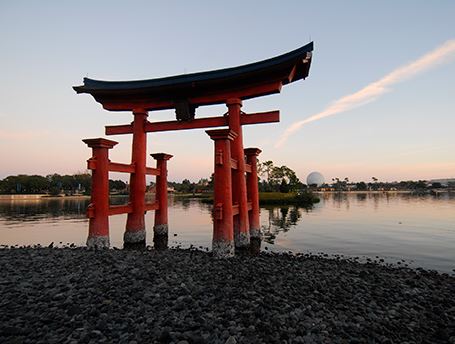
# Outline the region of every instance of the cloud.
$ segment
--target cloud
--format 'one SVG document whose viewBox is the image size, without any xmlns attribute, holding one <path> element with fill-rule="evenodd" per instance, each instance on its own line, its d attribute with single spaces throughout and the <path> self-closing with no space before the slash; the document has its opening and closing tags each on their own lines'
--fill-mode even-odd
<svg viewBox="0 0 455 344">
<path fill-rule="evenodd" d="M 446 62 L 455 55 L 455 40 L 449 40 L 434 50 L 428 53 L 416 60 L 404 66 L 398 68 L 376 81 L 371 83 L 355 93 L 345 96 L 335 101 L 322 111 L 303 120 L 295 122 L 287 128 L 275 144 L 275 147 L 280 147 L 284 145 L 288 138 L 306 124 L 359 107 L 374 101 L 387 92 L 391 90 L 390 86 L 410 78 L 429 69 Z"/>
</svg>

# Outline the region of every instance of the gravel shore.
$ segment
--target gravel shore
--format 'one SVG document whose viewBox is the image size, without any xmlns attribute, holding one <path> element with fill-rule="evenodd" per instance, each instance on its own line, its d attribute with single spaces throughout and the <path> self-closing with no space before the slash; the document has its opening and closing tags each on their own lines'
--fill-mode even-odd
<svg viewBox="0 0 455 344">
<path fill-rule="evenodd" d="M 455 343 L 455 277 L 430 271 L 384 266 L 373 263 L 360 264 L 354 260 L 335 259 L 318 256 L 262 253 L 256 257 L 243 256 L 225 260 L 215 260 L 207 253 L 195 250 L 139 251 L 109 250 L 91 251 L 81 248 L 18 248 L 0 250 L 0 343 L 179 343 L 385 343 Z"/>
</svg>

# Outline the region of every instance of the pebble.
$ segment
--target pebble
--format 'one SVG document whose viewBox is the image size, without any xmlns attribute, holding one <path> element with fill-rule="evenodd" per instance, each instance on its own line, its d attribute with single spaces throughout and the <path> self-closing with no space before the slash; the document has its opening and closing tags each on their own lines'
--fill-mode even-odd
<svg viewBox="0 0 455 344">
<path fill-rule="evenodd" d="M 175 249 L 158 252 L 152 249 L 141 251 L 108 250 L 90 251 L 83 248 L 36 247 L 32 248 L 0 248 L 0 343 L 79 343 L 112 342 L 129 344 L 144 343 L 166 343 L 183 344 L 206 343 L 234 344 L 253 343 L 391 343 L 455 343 L 455 277 L 431 271 L 379 264 L 375 262 L 361 263 L 358 259 L 332 258 L 324 255 L 263 253 L 255 257 L 243 256 L 225 260 L 216 260 L 208 253 L 193 248 L 189 250 Z"/>
</svg>

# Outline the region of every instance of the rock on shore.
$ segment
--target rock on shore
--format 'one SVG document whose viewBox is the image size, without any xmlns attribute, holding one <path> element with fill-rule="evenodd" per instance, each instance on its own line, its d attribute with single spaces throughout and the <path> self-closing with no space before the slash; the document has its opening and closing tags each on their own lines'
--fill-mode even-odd
<svg viewBox="0 0 455 344">
<path fill-rule="evenodd" d="M 224 260 L 214 260 L 209 253 L 194 250 L 140 251 L 107 250 L 101 251 L 89 251 L 82 248 L 46 249 L 21 248 L 17 249 L 0 249 L 0 343 L 224 343 L 455 343 L 455 277 L 435 272 L 358 263 L 352 260 L 330 259 L 319 256 L 262 254 L 257 257 L 240 257 Z"/>
</svg>

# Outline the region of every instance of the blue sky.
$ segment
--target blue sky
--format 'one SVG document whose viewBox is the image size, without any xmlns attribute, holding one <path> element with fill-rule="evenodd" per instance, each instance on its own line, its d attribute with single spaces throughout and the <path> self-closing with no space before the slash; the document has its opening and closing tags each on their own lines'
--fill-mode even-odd
<svg viewBox="0 0 455 344">
<path fill-rule="evenodd" d="M 314 40 L 315 47 L 310 75 L 307 79 L 285 86 L 281 94 L 245 101 L 242 109 L 246 112 L 281 110 L 281 123 L 244 127 L 244 145 L 263 149 L 261 159 L 290 166 L 303 181 L 309 172 L 317 169 L 328 179 L 335 177 L 369 181 L 373 175 L 382 180 L 423 179 L 455 177 L 455 77 L 455 58 L 400 83 L 375 101 L 358 108 L 310 123 L 299 130 L 280 148 L 274 146 L 281 134 L 293 123 L 314 115 L 339 98 L 357 91 L 399 67 L 408 64 L 455 37 L 455 2 L 451 1 L 311 1 L 192 1 L 76 1 L 0 1 L 0 70 L 2 77 L 0 88 L 0 178 L 13 174 L 73 173 L 84 170 L 90 152 L 81 139 L 104 136 L 104 125 L 130 123 L 131 114 L 106 112 L 89 95 L 76 95 L 70 86 L 81 84 L 83 77 L 111 80 L 145 79 L 229 67 L 257 61 L 284 53 Z M 175 155 L 169 165 L 170 180 L 196 179 L 209 176 L 212 171 L 213 143 L 202 129 L 189 131 L 148 134 L 148 152 L 165 152 Z M 121 162 L 130 162 L 131 136 L 109 137 L 121 143 L 112 150 L 111 160 Z M 223 105 L 197 109 L 198 117 L 219 115 L 227 111 Z M 175 118 L 170 110 L 149 113 L 149 120 L 166 120 Z"/>
</svg>

